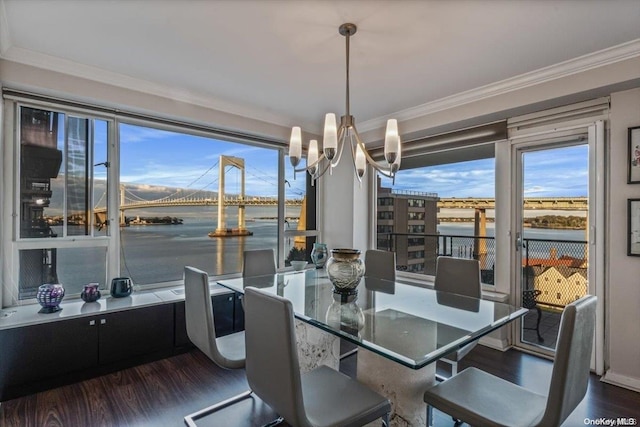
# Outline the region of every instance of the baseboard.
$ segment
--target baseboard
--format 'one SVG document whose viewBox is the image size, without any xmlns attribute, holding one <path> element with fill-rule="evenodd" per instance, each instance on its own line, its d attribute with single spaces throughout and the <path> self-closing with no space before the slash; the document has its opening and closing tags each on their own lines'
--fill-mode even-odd
<svg viewBox="0 0 640 427">
<path fill-rule="evenodd" d="M 626 388 L 633 391 L 640 392 L 640 379 L 626 376 L 614 373 L 609 370 L 601 377 L 601 381 L 610 384 Z"/>
<path fill-rule="evenodd" d="M 490 348 L 501 351 L 507 351 L 510 347 L 506 339 L 501 339 L 488 335 L 483 337 L 479 340 L 479 344 L 483 345 Z"/>
</svg>

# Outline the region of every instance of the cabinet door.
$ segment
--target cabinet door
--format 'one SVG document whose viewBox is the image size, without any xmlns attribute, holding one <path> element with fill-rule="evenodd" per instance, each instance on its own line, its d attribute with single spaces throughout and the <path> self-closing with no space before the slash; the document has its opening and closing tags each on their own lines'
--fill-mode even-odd
<svg viewBox="0 0 640 427">
<path fill-rule="evenodd" d="M 155 306 L 106 314 L 99 317 L 99 364 L 106 364 L 160 352 L 171 353 L 173 346 L 174 337 L 173 318 L 173 306 L 169 304 Z"/>
<path fill-rule="evenodd" d="M 0 394 L 4 397 L 6 388 L 13 385 L 23 385 L 34 382 L 97 366 L 98 358 L 98 333 L 95 318 L 81 318 L 71 320 L 59 321 L 24 327 L 4 330 L 0 331 Z"/>
<path fill-rule="evenodd" d="M 185 303 L 181 301 L 174 304 L 175 313 L 174 314 L 174 348 L 179 349 L 189 347 L 192 345 L 188 337 L 186 326 L 185 309 Z"/>
<path fill-rule="evenodd" d="M 234 332 L 239 332 L 245 330 L 244 321 L 245 317 L 244 316 L 244 310 L 243 301 L 244 295 L 240 293 L 235 293 L 234 316 Z"/>
<path fill-rule="evenodd" d="M 219 337 L 233 333 L 234 329 L 234 293 L 227 293 L 220 295 L 216 295 L 212 297 L 212 303 L 213 307 L 216 336 Z"/>
</svg>

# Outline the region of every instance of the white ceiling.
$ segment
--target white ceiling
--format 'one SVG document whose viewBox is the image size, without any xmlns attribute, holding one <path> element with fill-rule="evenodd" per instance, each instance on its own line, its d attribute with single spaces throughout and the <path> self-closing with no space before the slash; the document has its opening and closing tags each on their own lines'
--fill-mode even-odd
<svg viewBox="0 0 640 427">
<path fill-rule="evenodd" d="M 334 1 L 240 0 L 233 1 L 105 0 L 0 0 L 0 56 L 6 59 L 156 93 L 173 94 L 178 98 L 204 102 L 218 109 L 284 125 L 301 124 L 311 131 L 319 130 L 325 112 L 344 113 L 344 38 L 337 33 L 340 23 L 355 22 L 359 31 L 351 40 L 351 111 L 359 124 L 417 108 L 488 85 L 508 84 L 529 73 L 564 62 L 588 55 L 579 65 L 603 59 L 603 53 L 591 54 L 623 44 L 640 56 L 640 0 L 584 0 L 528 1 L 498 0 L 438 1 L 376 0 Z"/>
</svg>

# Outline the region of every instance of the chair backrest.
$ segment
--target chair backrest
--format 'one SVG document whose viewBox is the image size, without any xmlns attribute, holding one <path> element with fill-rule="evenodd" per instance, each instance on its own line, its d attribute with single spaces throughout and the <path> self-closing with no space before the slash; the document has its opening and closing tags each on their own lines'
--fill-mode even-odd
<svg viewBox="0 0 640 427">
<path fill-rule="evenodd" d="M 396 275 L 396 253 L 391 251 L 385 251 L 372 249 L 365 252 L 365 276 L 380 279 L 395 281 Z"/>
<path fill-rule="evenodd" d="M 304 408 L 295 333 L 293 308 L 289 300 L 248 286 L 245 290 L 245 320 L 246 374 L 250 389 L 290 424 L 295 426 L 308 425 Z"/>
<path fill-rule="evenodd" d="M 258 250 L 250 250 L 244 251 L 243 258 L 242 276 L 245 277 L 258 276 L 272 274 L 276 274 L 276 269 L 275 258 L 273 249 L 262 249 Z"/>
<path fill-rule="evenodd" d="M 441 256 L 437 258 L 436 267 L 436 274 L 435 278 L 434 289 L 438 291 L 443 291 L 477 298 L 481 298 L 481 285 L 480 266 L 477 260 Z"/>
<path fill-rule="evenodd" d="M 216 346 L 215 326 L 211 299 L 207 272 L 185 265 L 184 272 L 185 302 L 185 313 L 187 334 L 192 343 L 217 364 L 224 367 L 223 360 Z"/>
<path fill-rule="evenodd" d="M 583 399 L 587 390 L 590 373 L 590 363 L 594 336 L 597 300 L 595 296 L 587 295 L 566 306 L 562 314 L 547 403 L 544 415 L 539 425 L 561 425 Z"/>
</svg>

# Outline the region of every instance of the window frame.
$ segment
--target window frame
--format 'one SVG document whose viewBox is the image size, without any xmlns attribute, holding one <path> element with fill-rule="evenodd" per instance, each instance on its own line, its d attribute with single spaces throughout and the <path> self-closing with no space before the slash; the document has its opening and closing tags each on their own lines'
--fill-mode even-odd
<svg viewBox="0 0 640 427">
<path fill-rule="evenodd" d="M 3 153 L 2 170 L 3 180 L 0 190 L 3 200 L 1 207 L 0 246 L 3 266 L 0 299 L 0 307 L 31 304 L 35 303 L 35 298 L 19 299 L 20 250 L 57 248 L 58 249 L 92 247 L 106 249 L 105 271 L 107 275 L 103 288 L 108 287 L 107 280 L 120 274 L 120 233 L 112 226 L 118 221 L 119 205 L 118 189 L 120 184 L 120 138 L 119 123 L 167 130 L 234 143 L 272 149 L 277 151 L 278 188 L 277 259 L 279 267 L 284 267 L 284 242 L 287 235 L 303 233 L 308 236 L 321 236 L 317 226 L 313 230 L 285 232 L 285 188 L 284 190 L 286 142 L 202 125 L 163 118 L 159 115 L 143 115 L 122 110 L 16 91 L 4 88 L 1 107 L 3 137 L 0 141 L 0 148 Z M 41 109 L 65 114 L 65 134 L 69 116 L 87 119 L 105 120 L 107 124 L 107 157 L 109 164 L 107 171 L 108 182 L 107 201 L 110 229 L 106 236 L 85 235 L 50 238 L 34 238 L 20 237 L 20 111 L 22 107 Z M 312 224 L 316 225 L 320 215 L 317 204 L 319 186 L 307 185 L 307 199 L 313 198 L 314 208 L 311 212 L 314 216 Z M 143 285 L 143 290 L 179 285 L 181 281 Z M 93 161 L 93 136 L 91 142 L 91 158 L 87 161 Z M 67 298 L 72 298 L 80 295 L 67 293 Z"/>
</svg>

